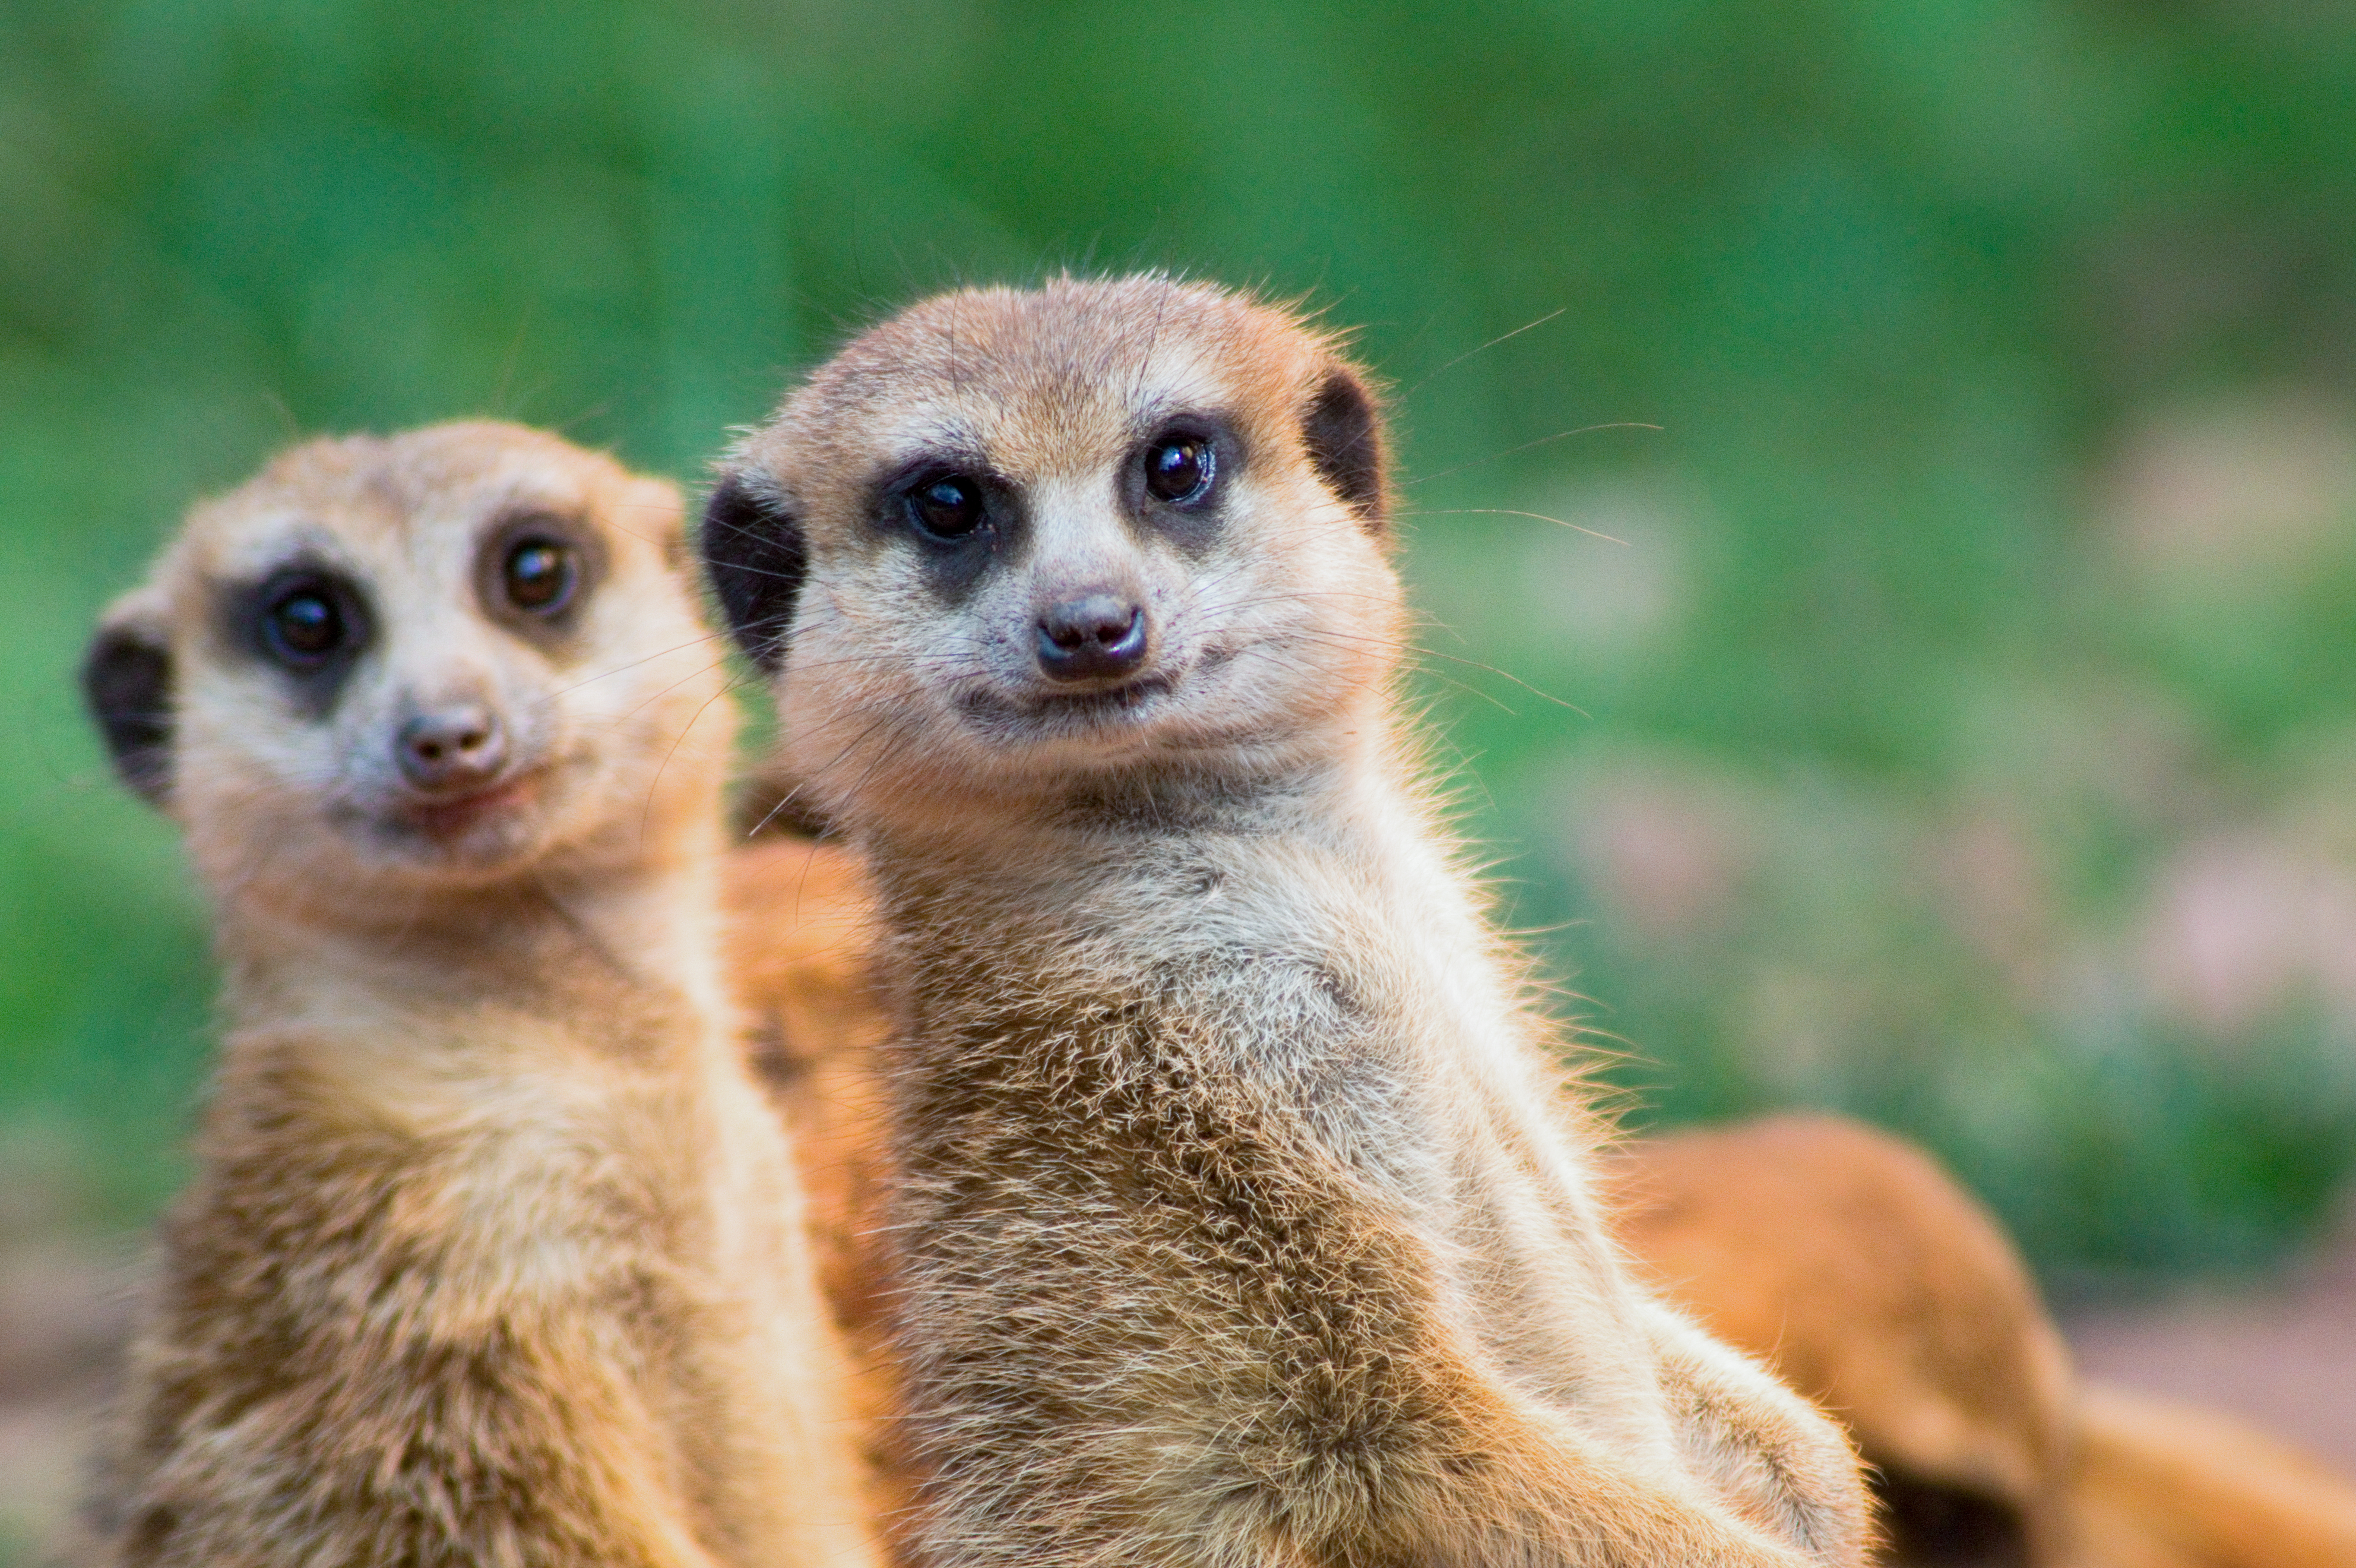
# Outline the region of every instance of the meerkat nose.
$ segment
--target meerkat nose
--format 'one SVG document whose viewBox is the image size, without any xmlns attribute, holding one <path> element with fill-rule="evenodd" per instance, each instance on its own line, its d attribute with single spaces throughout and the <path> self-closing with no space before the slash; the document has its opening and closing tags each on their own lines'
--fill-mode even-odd
<svg viewBox="0 0 2356 1568">
<path fill-rule="evenodd" d="M 1042 671 L 1050 678 L 1067 682 L 1128 675 L 1144 662 L 1149 638 L 1144 610 L 1127 599 L 1106 592 L 1054 604 L 1041 615 L 1038 624 L 1037 659 Z"/>
<path fill-rule="evenodd" d="M 480 704 L 462 704 L 412 718 L 402 726 L 396 738 L 396 756 L 402 775 L 416 788 L 435 793 L 458 791 L 477 785 L 496 775 L 504 763 L 507 747 L 503 729 L 495 714 Z"/>
</svg>

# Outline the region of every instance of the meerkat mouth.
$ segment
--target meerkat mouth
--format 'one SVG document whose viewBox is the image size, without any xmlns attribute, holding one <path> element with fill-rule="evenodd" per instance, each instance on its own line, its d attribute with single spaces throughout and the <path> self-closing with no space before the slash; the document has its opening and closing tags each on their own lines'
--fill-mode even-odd
<svg viewBox="0 0 2356 1568">
<path fill-rule="evenodd" d="M 541 789 L 544 770 L 535 770 L 507 778 L 479 790 L 452 798 L 406 801 L 388 815 L 398 827 L 444 844 L 461 837 L 493 817 L 511 815 L 527 805 Z"/>
<path fill-rule="evenodd" d="M 1178 682 L 1172 673 L 1155 672 L 1115 687 L 1080 691 L 1034 690 L 1017 697 L 986 688 L 963 693 L 958 703 L 969 718 L 995 729 L 1015 726 L 1066 733 L 1073 730 L 1117 726 L 1128 729 L 1148 708 L 1174 690 Z"/>
</svg>

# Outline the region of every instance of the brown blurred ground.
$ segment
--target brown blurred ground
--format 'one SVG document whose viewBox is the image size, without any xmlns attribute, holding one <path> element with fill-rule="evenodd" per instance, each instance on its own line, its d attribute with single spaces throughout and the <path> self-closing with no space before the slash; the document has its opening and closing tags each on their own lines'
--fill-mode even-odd
<svg viewBox="0 0 2356 1568">
<path fill-rule="evenodd" d="M 2084 1376 L 2237 1413 L 2356 1477 L 2356 1227 L 2344 1227 L 2333 1243 L 2278 1280 L 2243 1291 L 2202 1290 L 2151 1305 L 2084 1311 L 2065 1316 L 2064 1328 Z"/>
</svg>

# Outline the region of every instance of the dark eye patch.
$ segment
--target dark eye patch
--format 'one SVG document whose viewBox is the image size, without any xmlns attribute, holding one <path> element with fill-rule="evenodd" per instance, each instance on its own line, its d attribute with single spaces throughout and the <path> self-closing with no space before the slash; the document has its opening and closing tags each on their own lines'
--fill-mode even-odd
<svg viewBox="0 0 2356 1568">
<path fill-rule="evenodd" d="M 905 463 L 879 477 L 873 487 L 873 514 L 883 534 L 910 539 L 922 553 L 925 572 L 935 592 L 948 603 L 962 601 L 997 562 L 1008 559 L 1023 537 L 1025 517 L 1022 493 L 975 453 L 944 451 Z"/>
<path fill-rule="evenodd" d="M 605 554 L 597 530 L 581 520 L 552 510 L 520 509 L 500 515 L 484 533 L 478 545 L 475 569 L 476 587 L 480 604 L 491 618 L 528 640 L 544 645 L 561 645 L 576 626 L 582 608 L 605 573 Z"/>
<path fill-rule="evenodd" d="M 342 569 L 318 559 L 296 558 L 255 581 L 224 584 L 216 591 L 219 631 L 225 646 L 272 669 L 284 678 L 303 710 L 316 718 L 331 709 L 348 674 L 373 641 L 375 620 L 367 595 L 359 583 Z"/>
<path fill-rule="evenodd" d="M 1134 447 L 1118 483 L 1136 526 L 1189 549 L 1201 548 L 1216 537 L 1222 522 L 1221 498 L 1227 482 L 1244 463 L 1243 444 L 1231 421 L 1214 412 L 1165 417 L 1149 428 L 1150 433 Z"/>
<path fill-rule="evenodd" d="M 1144 484 L 1148 495 L 1170 506 L 1191 507 L 1203 504 L 1216 480 L 1216 451 L 1210 440 L 1179 432 L 1151 443 L 1145 454 Z"/>
<path fill-rule="evenodd" d="M 305 582 L 292 586 L 264 610 L 261 635 L 269 656 L 289 669 L 307 670 L 340 653 L 350 631 L 335 592 L 330 586 Z"/>
<path fill-rule="evenodd" d="M 960 544 L 991 523 L 989 502 L 983 481 L 973 475 L 951 473 L 924 476 L 907 490 L 905 499 L 911 525 L 927 540 L 942 544 Z"/>
<path fill-rule="evenodd" d="M 577 552 L 568 542 L 531 536 L 509 548 L 503 563 L 502 586 L 507 602 L 513 607 L 538 615 L 554 615 L 570 606 L 579 581 Z"/>
</svg>

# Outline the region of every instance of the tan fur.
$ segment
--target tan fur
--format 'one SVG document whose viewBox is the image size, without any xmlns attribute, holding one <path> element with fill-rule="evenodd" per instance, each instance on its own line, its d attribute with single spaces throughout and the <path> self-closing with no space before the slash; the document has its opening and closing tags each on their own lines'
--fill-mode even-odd
<svg viewBox="0 0 2356 1568">
<path fill-rule="evenodd" d="M 2019 1532 L 1971 1533 L 1974 1518 L 1922 1518 L 1884 1551 L 1891 1567 L 2020 1563 L 2027 1568 L 2231 1568 L 2355 1563 L 2356 1486 L 2311 1459 L 2224 1416 L 2096 1386 L 2080 1391 L 2027 1271 L 1995 1221 L 1926 1155 L 1902 1140 L 1838 1117 L 1792 1115 L 1631 1140 L 1612 1147 L 1612 1222 L 1644 1276 L 1719 1337 L 1757 1356 L 1847 1423 L 1882 1479 L 2008 1508 Z M 769 1023 L 762 1064 L 792 1125 L 830 1296 L 869 1352 L 861 1364 L 870 1410 L 894 1409 L 894 1365 L 874 1339 L 890 1285 L 881 1228 L 887 1183 L 884 1092 L 871 1047 L 889 1027 L 862 946 L 873 922 L 856 859 L 835 846 L 770 840 L 728 857 L 729 906 L 741 919 L 732 942 L 747 1006 Z M 756 818 L 792 781 L 752 801 Z"/>
<path fill-rule="evenodd" d="M 135 1351 L 120 1453 L 102 1506 L 112 1560 L 144 1564 L 809 1565 L 875 1562 L 837 1397 L 843 1369 L 797 1229 L 798 1192 L 780 1131 L 740 1063 L 716 963 L 717 792 L 731 731 L 711 648 L 677 571 L 677 495 L 547 435 L 487 422 L 298 446 L 234 493 L 198 508 L 145 586 L 110 613 L 99 646 L 145 643 L 170 659 L 170 770 L 162 794 L 216 902 L 229 1034 L 199 1145 L 199 1174 L 167 1221 L 162 1283 Z M 298 559 L 359 584 L 374 634 L 323 709 L 259 650 L 239 591 Z M 495 794 L 424 817 L 393 764 L 392 737 L 405 712 L 473 699 L 502 716 L 514 752 Z M 562 623 L 533 623 L 490 600 L 502 530 L 519 524 L 573 542 L 587 575 Z"/>
<path fill-rule="evenodd" d="M 1618 1151 L 1618 1232 L 1657 1287 L 1727 1341 L 1762 1358 L 1793 1385 L 1846 1421 L 1902 1512 L 1890 1532 L 1901 1561 L 1939 1562 L 1974 1522 L 2045 1563 L 2062 1560 L 2073 1389 L 2067 1355 L 2020 1261 L 1994 1221 L 1922 1152 L 1900 1139 L 1838 1117 L 1791 1115 L 1632 1141 Z M 1906 1502 L 1935 1488 L 1951 1499 L 1948 1540 L 1918 1539 L 1938 1518 L 1906 1519 Z"/>
<path fill-rule="evenodd" d="M 2021 1262 L 1987 1214 L 1919 1148 L 1836 1116 L 1788 1115 L 1632 1140 L 1611 1148 L 1614 1225 L 1644 1276 L 1721 1338 L 1760 1358 L 1848 1423 L 1882 1481 L 2002 1504 L 2019 1531 L 1986 1533 L 1986 1515 L 1919 1519 L 1877 1559 L 1898 1568 L 2020 1563 L 2026 1568 L 2252 1568 L 2356 1562 L 2348 1545 L 2356 1487 L 2297 1451 L 2221 1415 L 2096 1386 L 2081 1392 Z M 887 1181 L 884 1093 L 872 1047 L 889 1027 L 862 945 L 872 924 L 857 859 L 835 846 L 770 840 L 728 857 L 729 907 L 741 919 L 731 941 L 746 1004 L 766 1024 L 759 1061 L 792 1125 L 829 1296 L 860 1343 L 865 1404 L 891 1432 L 897 1368 L 878 1337 L 890 1283 L 881 1226 Z M 884 1446 L 887 1510 L 909 1495 L 906 1456 Z"/>
<path fill-rule="evenodd" d="M 853 1361 L 849 1401 L 867 1435 L 870 1475 L 869 1511 L 889 1535 L 904 1527 L 915 1492 L 912 1462 L 898 1441 L 899 1377 L 889 1340 L 890 1261 L 884 1226 L 891 1183 L 885 1091 L 877 1070 L 890 1019 L 871 970 L 875 933 L 867 883 L 857 858 L 840 848 L 799 839 L 766 838 L 732 852 L 724 861 L 725 944 L 732 981 L 750 1022 L 750 1059 L 790 1131 L 817 1275 Z"/>
<path fill-rule="evenodd" d="M 1208 288 L 1139 279 L 944 295 L 857 340 L 737 452 L 705 533 L 722 584 L 751 510 L 805 535 L 809 578 L 792 619 L 780 696 L 787 739 L 822 812 L 847 824 L 871 861 L 897 1021 L 892 1056 L 901 1331 L 919 1461 L 931 1468 L 920 1547 L 936 1563 L 1791 1564 L 1858 1561 L 1866 1516 L 1852 1455 L 1836 1428 L 1753 1366 L 1629 1284 L 1589 1176 L 1602 1130 L 1560 1083 L 1555 1048 L 1439 825 L 1390 693 L 1404 613 L 1381 543 L 1379 486 L 1350 504 L 1303 436 L 1310 409 L 1365 396 L 1333 344 L 1280 313 Z M 1041 700 L 1025 684 L 1035 603 L 1109 581 L 1152 610 L 1155 681 L 1088 704 Z M 926 462 L 989 473 L 1023 511 L 955 592 L 878 485 Z M 1216 421 L 1225 445 L 1216 526 L 1190 535 L 1123 515 L 1126 464 L 1176 416 Z"/>
<path fill-rule="evenodd" d="M 2216 1413 L 2119 1390 L 2089 1387 L 2078 1404 L 2079 1453 L 2072 1489 L 2083 1550 L 2076 1568 L 2346 1568 L 2356 1563 L 2356 1486 L 2293 1448 Z"/>
<path fill-rule="evenodd" d="M 1730 1341 L 1758 1355 L 1848 1423 L 1889 1497 L 1914 1507 L 1890 1529 L 1892 1564 L 2023 1564 L 2027 1568 L 2302 1568 L 2356 1563 L 2356 1486 L 2294 1449 L 2214 1413 L 2073 1381 L 2065 1351 L 2017 1253 L 1992 1219 L 1921 1150 L 1885 1134 L 1833 1117 L 1792 1115 L 1632 1141 L 1618 1151 L 1621 1236 L 1659 1288 Z"/>
</svg>

